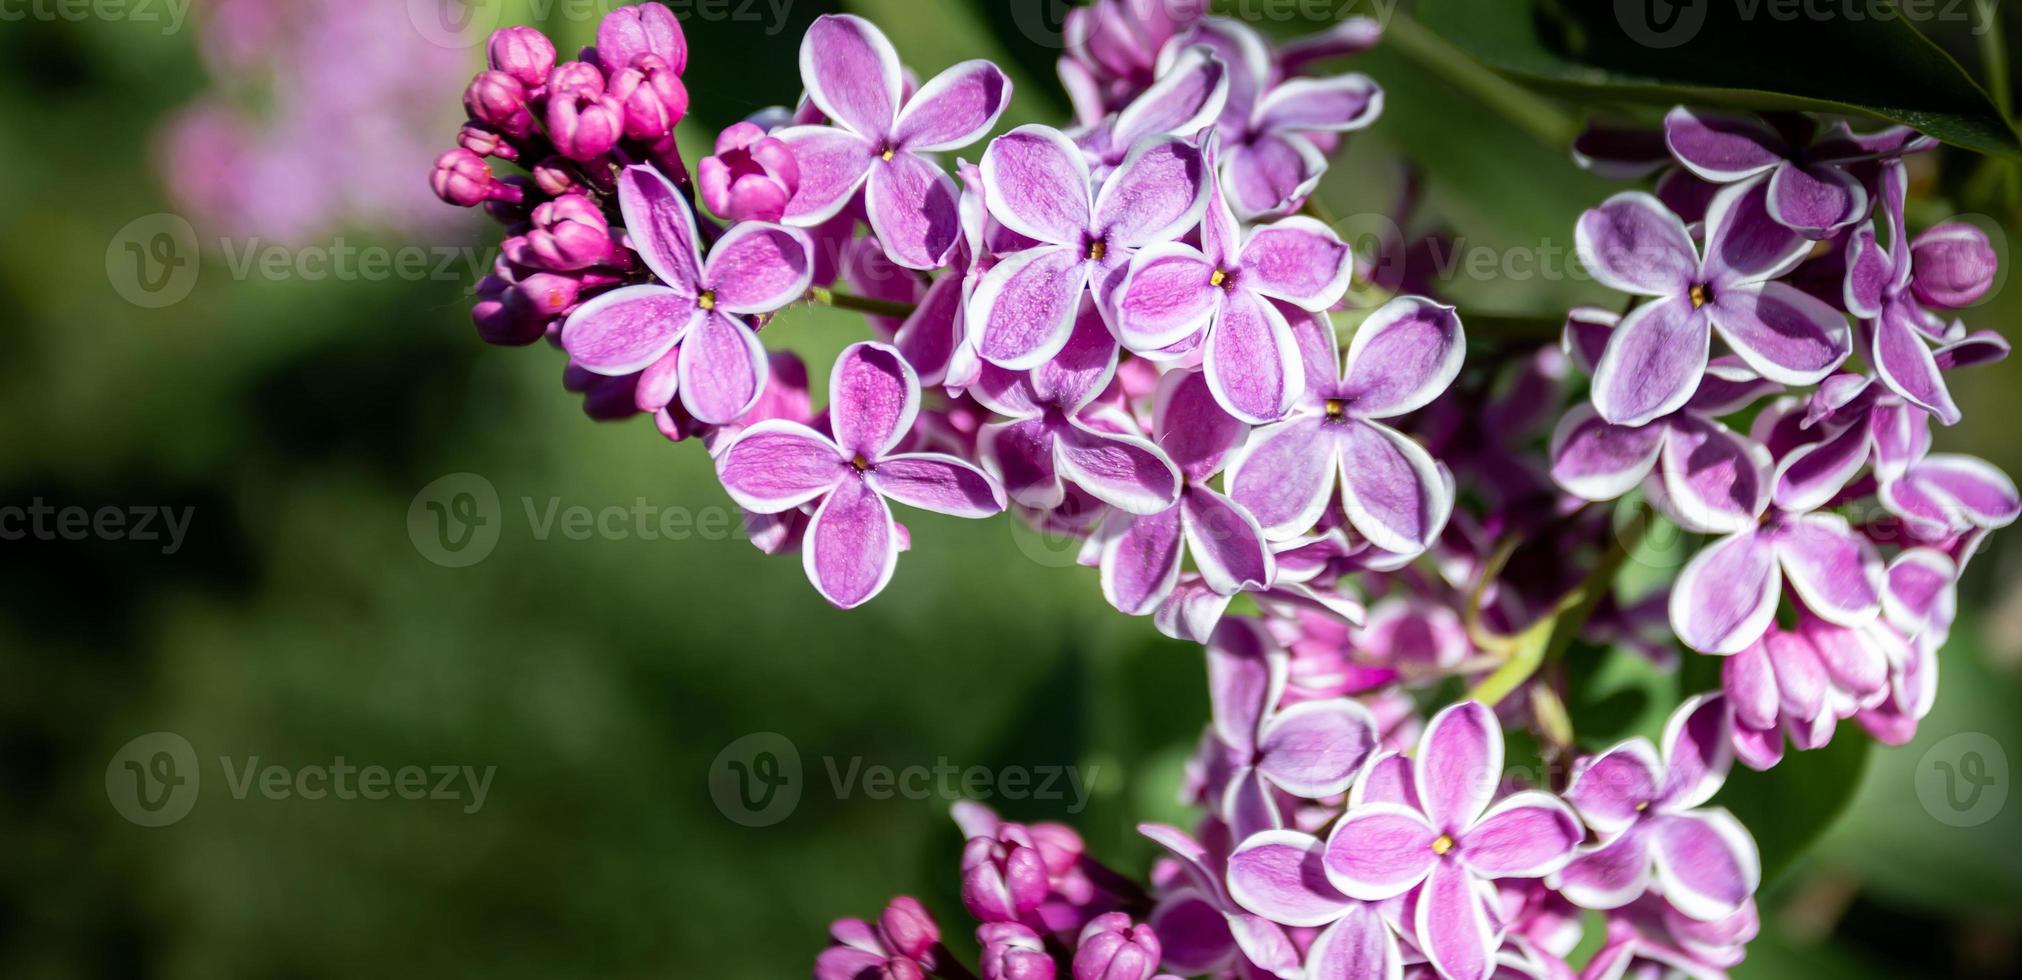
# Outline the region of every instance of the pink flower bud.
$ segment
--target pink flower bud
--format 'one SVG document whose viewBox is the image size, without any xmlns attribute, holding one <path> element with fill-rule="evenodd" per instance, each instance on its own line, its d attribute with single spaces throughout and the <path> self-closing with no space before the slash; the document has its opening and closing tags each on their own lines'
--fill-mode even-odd
<svg viewBox="0 0 2022 980">
<path fill-rule="evenodd" d="M 751 122 L 741 122 L 724 130 L 718 137 L 715 154 L 698 162 L 697 186 L 706 205 L 719 216 L 732 221 L 753 220 L 778 221 L 799 186 L 799 166 L 790 148 Z"/>
<path fill-rule="evenodd" d="M 668 8 L 658 3 L 642 3 L 612 10 L 599 25 L 596 51 L 598 59 L 608 71 L 614 72 L 634 65 L 642 55 L 659 56 L 676 74 L 685 71 L 687 59 L 687 44 L 679 22 Z"/>
<path fill-rule="evenodd" d="M 510 75 L 529 88 L 537 87 L 545 83 L 555 63 L 556 50 L 552 42 L 537 29 L 525 26 L 513 26 L 496 30 L 489 39 L 487 52 L 490 68 Z"/>
<path fill-rule="evenodd" d="M 607 94 L 621 101 L 625 108 L 625 133 L 631 139 L 651 141 L 667 136 L 685 115 L 689 102 L 688 93 L 679 76 L 655 55 L 640 55 L 637 65 L 620 70 L 611 79 Z"/>
<path fill-rule="evenodd" d="M 510 306 L 505 299 L 513 285 L 506 279 L 494 275 L 485 277 L 477 286 L 478 301 L 472 308 L 472 318 L 481 340 L 486 343 L 501 346 L 523 346 L 541 339 L 545 334 L 547 323 L 546 318 L 525 315 L 524 311 Z"/>
<path fill-rule="evenodd" d="M 578 161 L 590 160 L 608 153 L 623 135 L 624 110 L 622 104 L 610 97 L 579 92 L 572 96 L 551 96 L 547 108 L 547 125 L 549 136 L 562 155 Z"/>
<path fill-rule="evenodd" d="M 1042 938 L 1029 927 L 1014 923 L 989 923 L 978 928 L 977 938 L 982 947 L 980 962 L 983 980 L 1055 980 L 1058 965 L 1045 951 Z"/>
<path fill-rule="evenodd" d="M 527 108 L 527 88 L 511 75 L 496 70 L 478 73 L 466 90 L 464 97 L 465 108 L 472 119 L 489 125 L 513 137 L 520 138 L 532 133 L 534 119 Z"/>
<path fill-rule="evenodd" d="M 573 97 L 582 94 L 599 95 L 604 93 L 606 86 L 605 76 L 597 67 L 584 62 L 577 61 L 561 64 L 551 74 L 548 81 L 549 99 Z"/>
<path fill-rule="evenodd" d="M 507 258 L 518 265 L 554 271 L 571 271 L 598 264 L 611 253 L 612 247 L 608 223 L 599 209 L 586 196 L 571 193 L 537 206 L 531 214 L 533 229 L 506 242 L 504 247 Z"/>
<path fill-rule="evenodd" d="M 966 909 L 980 922 L 1013 922 L 1025 918 L 1045 900 L 1050 890 L 1046 868 L 1038 850 L 1026 844 L 994 837 L 975 837 L 967 842 L 963 854 L 961 895 Z"/>
<path fill-rule="evenodd" d="M 447 203 L 462 207 L 472 207 L 492 199 L 495 184 L 488 166 L 482 158 L 468 149 L 458 148 L 443 153 L 436 159 L 429 183 L 437 196 Z"/>
<path fill-rule="evenodd" d="M 916 960 L 928 960 L 934 948 L 940 941 L 940 933 L 937 923 L 918 900 L 907 896 L 899 896 L 892 900 L 881 915 L 878 924 L 887 944 L 896 952 Z"/>
<path fill-rule="evenodd" d="M 1954 221 L 1937 224 L 1919 235 L 1912 241 L 1912 289 L 1918 300 L 1928 306 L 1949 309 L 1967 307 L 1982 298 L 1994 282 L 1998 268 L 1998 258 L 1985 233 L 1973 225 Z"/>
<path fill-rule="evenodd" d="M 1134 925 L 1126 913 L 1112 912 L 1097 917 L 1082 930 L 1072 969 L 1073 980 L 1149 980 L 1156 971 L 1162 956 L 1162 948 L 1150 926 Z"/>
<path fill-rule="evenodd" d="M 490 126 L 477 122 L 467 122 L 460 130 L 458 140 L 460 146 L 482 157 L 493 156 L 510 161 L 518 158 L 518 150 L 505 140 L 503 134 Z"/>
</svg>

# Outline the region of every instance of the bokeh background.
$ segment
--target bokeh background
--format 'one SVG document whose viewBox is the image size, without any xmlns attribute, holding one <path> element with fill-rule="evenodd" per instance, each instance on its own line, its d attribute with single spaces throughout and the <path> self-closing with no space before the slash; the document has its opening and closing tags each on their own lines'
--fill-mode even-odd
<svg viewBox="0 0 2022 980">
<path fill-rule="evenodd" d="M 816 599 L 795 559 L 768 559 L 731 534 L 648 541 L 629 515 L 686 507 L 699 527 L 722 527 L 728 506 L 698 445 L 668 446 L 644 423 L 592 424 L 561 386 L 557 353 L 483 347 L 467 324 L 470 287 L 496 231 L 426 194 L 426 162 L 452 141 L 482 32 L 416 19 L 434 0 L 199 0 L 121 5 L 5 4 L 0 38 L 0 504 L 173 509 L 193 515 L 182 547 L 130 540 L 0 541 L 0 976 L 199 978 L 411 976 L 772 978 L 804 976 L 832 917 L 873 914 L 893 892 L 911 892 L 959 922 L 951 801 L 835 792 L 830 766 L 1078 766 L 1088 800 L 994 801 L 1018 817 L 1069 819 L 1112 864 L 1137 873 L 1150 857 L 1130 828 L 1139 819 L 1185 820 L 1173 796 L 1206 711 L 1200 654 L 1108 609 L 1067 545 L 1013 527 L 912 515 L 918 544 L 878 602 L 844 615 Z M 1780 769 L 1757 834 L 1818 840 L 1764 891 L 1765 931 L 1741 977 L 2022 976 L 2022 798 L 1977 828 L 1947 827 L 1920 804 L 1913 784 L 1941 739 L 1978 732 L 2022 766 L 2022 547 L 2009 535 L 1972 566 L 1936 712 L 1911 747 L 1870 753 L 1850 725 L 1831 751 Z M 1330 175 L 1321 200 L 1354 233 L 1395 208 L 1405 159 L 1421 167 L 1425 200 L 1411 230 L 1464 229 L 1463 254 L 1487 256 L 1442 284 L 1473 307 L 1549 314 L 1597 293 L 1568 269 L 1572 217 L 1612 191 L 1483 97 L 1497 88 L 1390 4 L 1254 1 L 1231 6 L 1278 34 L 1318 29 L 1343 12 L 1392 18 L 1390 41 L 1353 64 L 1387 87 L 1388 112 Z M 1047 0 L 733 0 L 680 6 L 692 45 L 690 147 L 756 109 L 796 98 L 799 31 L 819 13 L 846 8 L 875 18 L 922 76 L 972 56 L 999 60 L 1020 86 L 1006 125 L 1066 118 L 1052 71 L 1062 7 Z M 233 797 L 223 768 L 263 765 L 495 766 L 484 802 Z M 173 826 L 138 827 L 108 800 L 107 766 L 130 739 L 152 731 L 180 734 L 199 757 L 201 797 Z M 797 749 L 805 775 L 797 808 L 774 826 L 746 827 L 711 798 L 708 771 L 726 745 L 753 732 L 777 732 Z M 2017 233 L 2013 172 L 1949 150 L 1921 163 L 1922 222 L 1978 214 L 2007 260 Z M 2022 361 L 1957 376 L 1967 420 L 1939 443 L 2022 473 Z M 470 473 L 498 496 L 496 545 L 481 562 L 449 568 L 410 521 L 432 483 Z M 606 1 L 487 0 L 476 16 L 543 26 L 565 51 L 589 42 Z M 852 317 L 801 309 L 767 332 L 820 365 L 863 331 Z M 585 541 L 539 526 L 548 511 L 625 512 Z M 1967 315 L 1974 326 L 2008 329 L 2022 305 L 2012 285 Z M 1964 22 L 1929 27 L 1972 69 L 1984 51 Z M 1577 120 L 1574 108 L 1502 92 L 1536 119 Z M 420 250 L 424 271 L 366 264 Z M 168 286 L 134 292 L 142 256 Z"/>
</svg>

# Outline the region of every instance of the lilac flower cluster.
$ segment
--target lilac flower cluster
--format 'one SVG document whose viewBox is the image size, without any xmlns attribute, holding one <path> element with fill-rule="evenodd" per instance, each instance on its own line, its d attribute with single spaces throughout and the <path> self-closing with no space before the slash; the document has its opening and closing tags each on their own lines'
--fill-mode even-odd
<svg viewBox="0 0 2022 980">
<path fill-rule="evenodd" d="M 1683 568 L 1669 594 L 1670 630 L 1690 649 L 1726 658 L 1722 685 L 1734 712 L 1733 748 L 1752 768 L 1770 768 L 1789 745 L 1817 749 L 1848 717 L 1892 745 L 1908 741 L 1935 694 L 1936 659 L 1953 619 L 1952 588 L 1986 534 L 2022 515 L 2022 500 L 2010 478 L 1979 459 L 1932 452 L 1931 421 L 1952 425 L 1962 417 L 1946 382 L 1949 371 L 2006 357 L 2008 343 L 1946 314 L 1977 302 L 1994 284 L 1997 260 L 1985 233 L 1964 222 L 1941 222 L 1912 238 L 1905 219 L 1910 157 L 1934 144 L 1901 126 L 1869 135 L 1795 115 L 1762 119 L 1676 108 L 1666 117 L 1661 140 L 1590 131 L 1583 156 L 1600 169 L 1621 173 L 1662 171 L 1655 194 L 1621 193 L 1579 219 L 1577 243 L 1582 260 L 1601 283 L 1643 298 L 1622 316 L 1595 309 L 1574 310 L 1565 330 L 1566 354 L 1593 375 L 1591 398 L 1562 419 L 1552 441 L 1552 473 L 1564 490 L 1587 500 L 1610 500 L 1639 488 L 1652 506 L 1685 530 L 1716 536 Z"/>
<path fill-rule="evenodd" d="M 1382 91 L 1366 76 L 1315 69 L 1374 44 L 1381 31 L 1361 19 L 1284 45 L 1179 0 L 1100 0 L 1070 13 L 1059 71 L 1078 115 L 1071 128 L 1024 125 L 989 140 L 1014 93 L 1003 71 L 972 60 L 919 83 L 878 28 L 857 16 L 822 16 L 801 42 L 802 100 L 725 128 L 691 178 L 671 135 L 686 109 L 680 24 L 657 4 L 619 9 L 575 62 L 526 27 L 500 31 L 464 101 L 472 120 L 432 176 L 445 201 L 484 208 L 507 225 L 502 257 L 473 310 L 481 337 L 505 345 L 547 340 L 567 355 L 566 382 L 598 419 L 647 415 L 669 441 L 699 440 L 762 550 L 795 554 L 823 599 L 849 609 L 887 589 L 912 536 L 891 504 L 973 519 L 1003 513 L 1074 540 L 1109 603 L 1205 650 L 1213 714 L 1189 767 L 1183 796 L 1205 814 L 1196 828 L 1142 827 L 1168 853 L 1142 885 L 1096 861 L 1068 827 L 1009 823 L 965 803 L 961 890 L 988 980 L 1141 980 L 1168 976 L 1354 978 L 1722 977 L 1753 936 L 1760 861 L 1747 830 L 1711 802 L 1736 758 L 1757 769 L 1824 742 L 1843 718 L 1900 744 L 1929 708 L 1957 576 L 1986 533 L 2022 512 L 2013 484 L 1982 462 L 1931 451 L 1929 420 L 1958 421 L 1944 372 L 2006 355 L 2006 344 L 1934 313 L 1974 304 L 1996 274 L 1989 242 L 1960 222 L 1908 236 L 1906 159 L 1929 143 L 1906 129 L 1865 136 L 1796 116 L 1763 122 L 1676 110 L 1663 134 L 1595 129 L 1575 150 L 1591 168 L 1657 184 L 1613 198 L 1577 222 L 1580 257 L 1602 283 L 1642 298 L 1623 313 L 1574 310 L 1560 344 L 1468 340 L 1455 307 L 1371 276 L 1394 256 L 1356 256 L 1311 201 L 1331 155 L 1382 112 Z M 1662 735 L 1583 754 L 1567 713 L 1566 650 L 1575 643 L 1632 650 L 1674 667 L 1679 645 L 1727 658 L 1722 688 L 1680 704 Z M 899 898 L 875 922 L 839 920 L 816 980 L 972 976 L 921 903 Z M 1633 494 L 1686 531 L 1714 536 L 1668 588 L 1633 598 L 1613 588 L 1627 552 L 1607 503 Z M 869 334 L 836 357 L 819 410 L 802 360 L 765 342 L 774 317 L 803 302 L 865 313 Z M 1540 771 L 1505 766 L 1505 725 L 1538 735 Z M 1567 961 L 1591 912 L 1606 919 L 1601 952 L 1576 971 Z"/>
</svg>

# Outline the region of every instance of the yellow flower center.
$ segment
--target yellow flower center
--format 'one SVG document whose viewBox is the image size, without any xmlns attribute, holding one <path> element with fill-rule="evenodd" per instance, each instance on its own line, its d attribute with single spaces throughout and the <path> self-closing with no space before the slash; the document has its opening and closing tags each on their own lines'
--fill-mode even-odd
<svg viewBox="0 0 2022 980">
<path fill-rule="evenodd" d="M 1436 855 L 1443 857 L 1452 851 L 1456 843 L 1450 835 L 1442 835 L 1432 843 L 1432 849 Z"/>
<path fill-rule="evenodd" d="M 1088 253 L 1088 257 L 1093 260 L 1100 261 L 1106 257 L 1107 251 L 1106 243 L 1099 241 L 1095 241 L 1090 244 Z"/>
<path fill-rule="evenodd" d="M 881 159 L 886 162 L 890 162 L 894 159 L 895 153 L 894 149 L 886 148 L 881 155 Z"/>
<path fill-rule="evenodd" d="M 1227 275 L 1225 271 L 1218 269 L 1212 273 L 1210 281 L 1212 287 L 1221 287 L 1227 280 Z"/>
<path fill-rule="evenodd" d="M 1325 416 L 1330 419 L 1339 419 L 1345 416 L 1345 402 L 1340 399 L 1327 399 L 1324 404 Z"/>
<path fill-rule="evenodd" d="M 1693 308 L 1697 309 L 1705 306 L 1709 299 L 1709 294 L 1707 288 L 1704 284 L 1694 284 L 1690 289 L 1689 295 Z"/>
<path fill-rule="evenodd" d="M 871 466 L 870 462 L 861 454 L 856 454 L 849 464 L 859 473 L 866 472 Z"/>
<path fill-rule="evenodd" d="M 713 290 L 708 291 L 703 291 L 698 297 L 698 306 L 704 310 L 713 310 L 716 305 L 716 299 Z"/>
</svg>

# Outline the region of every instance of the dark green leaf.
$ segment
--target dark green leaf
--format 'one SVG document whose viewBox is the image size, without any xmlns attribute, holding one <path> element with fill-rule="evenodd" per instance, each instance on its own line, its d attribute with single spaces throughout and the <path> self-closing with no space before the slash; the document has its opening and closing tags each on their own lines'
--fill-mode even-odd
<svg viewBox="0 0 2022 980">
<path fill-rule="evenodd" d="M 1788 746 L 1783 761 L 1769 772 L 1759 773 L 1737 765 L 1714 803 L 1729 809 L 1754 836 L 1762 856 L 1762 878 L 1765 888 L 1814 844 L 1841 816 L 1862 781 L 1872 743 L 1865 733 L 1847 723 L 1829 745 L 1816 751 L 1800 752 Z"/>
<path fill-rule="evenodd" d="M 1798 109 L 1862 115 L 1907 125 L 1949 143 L 1986 154 L 2010 156 L 2022 153 L 2022 141 L 1989 96 L 1952 57 L 1907 23 L 1889 0 L 1876 0 L 1896 16 L 1831 17 L 1815 19 L 1768 0 L 1693 3 L 1647 0 L 1424 0 L 1419 7 L 1422 22 L 1495 69 L 1535 87 L 1577 99 L 1712 104 L 1761 110 Z"/>
</svg>

